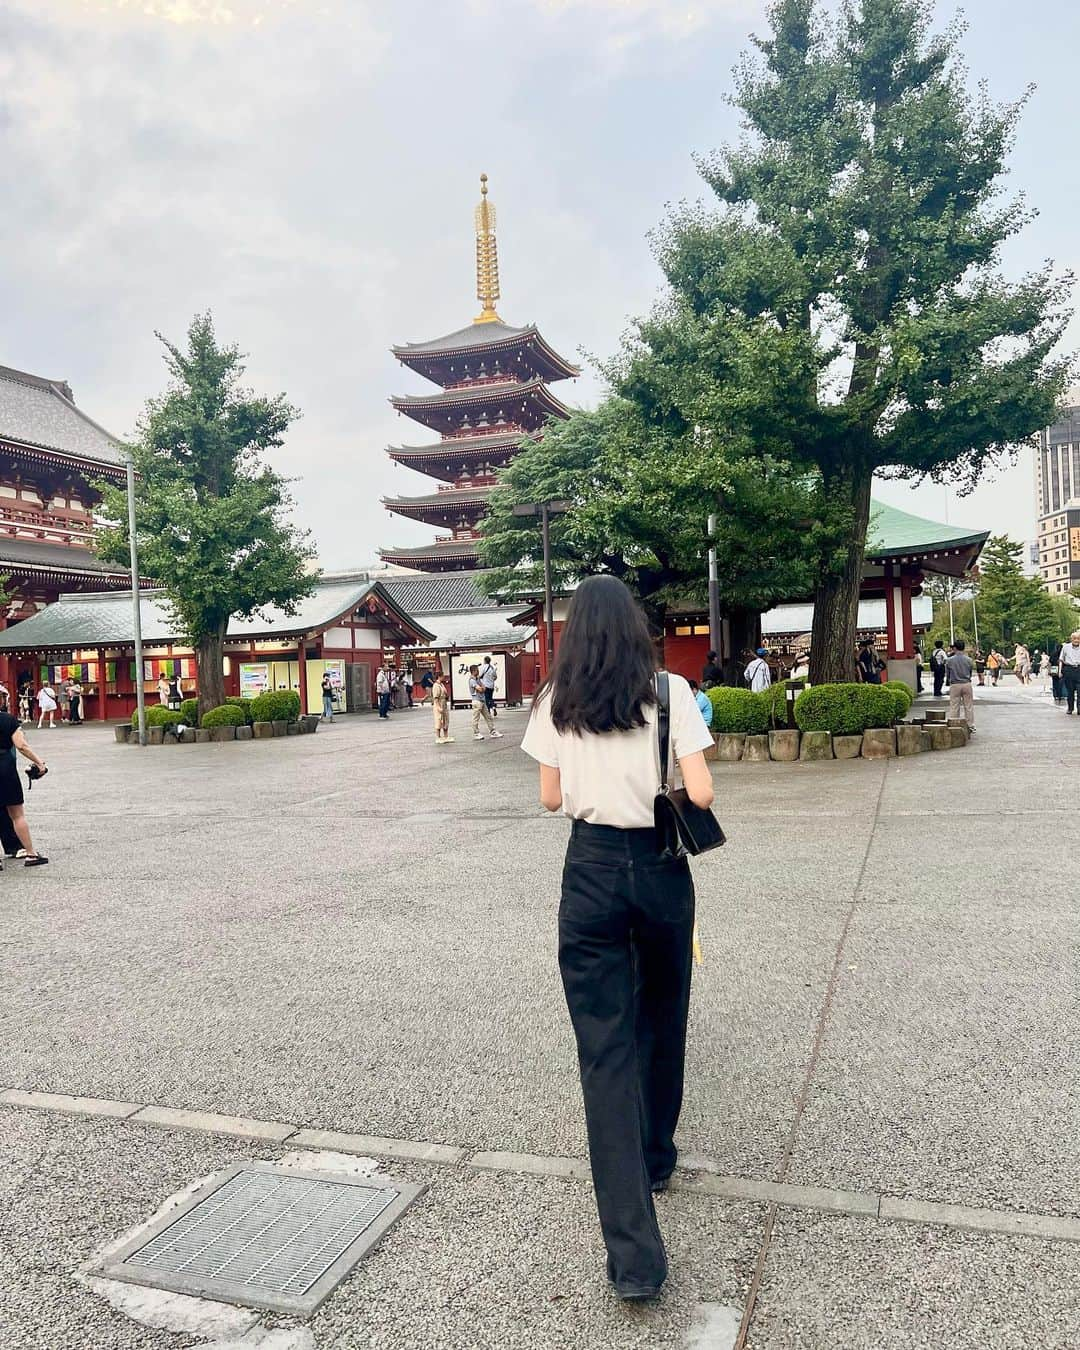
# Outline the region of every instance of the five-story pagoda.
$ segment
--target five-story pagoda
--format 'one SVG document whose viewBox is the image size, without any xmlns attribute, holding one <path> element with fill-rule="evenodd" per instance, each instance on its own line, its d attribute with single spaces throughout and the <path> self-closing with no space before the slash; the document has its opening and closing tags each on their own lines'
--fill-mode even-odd
<svg viewBox="0 0 1080 1350">
<path fill-rule="evenodd" d="M 472 570 L 478 566 L 479 524 L 498 470 L 510 461 L 526 436 L 539 436 L 549 417 L 568 417 L 568 410 L 550 391 L 547 383 L 576 376 L 580 371 L 547 344 L 534 324 L 517 328 L 504 323 L 494 307 L 500 296 L 494 208 L 487 200 L 487 175 L 481 174 L 481 201 L 476 209 L 477 294 L 482 310 L 468 327 L 430 341 L 393 347 L 396 359 L 440 387 L 438 394 L 393 396 L 391 405 L 441 437 L 427 445 L 389 447 L 388 454 L 397 462 L 439 481 L 438 490 L 424 496 L 383 498 L 387 510 L 451 531 L 423 547 L 380 549 L 384 561 L 426 571 Z"/>
</svg>

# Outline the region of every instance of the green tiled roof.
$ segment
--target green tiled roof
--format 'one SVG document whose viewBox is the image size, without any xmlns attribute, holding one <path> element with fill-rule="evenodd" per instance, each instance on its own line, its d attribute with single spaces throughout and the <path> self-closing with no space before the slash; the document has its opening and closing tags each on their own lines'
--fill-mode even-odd
<svg viewBox="0 0 1080 1350">
<path fill-rule="evenodd" d="M 876 500 L 871 504 L 871 516 L 865 553 L 868 558 L 877 558 L 925 554 L 966 547 L 981 547 L 989 536 L 989 531 L 972 531 L 968 528 L 951 526 L 922 518 Z"/>
</svg>

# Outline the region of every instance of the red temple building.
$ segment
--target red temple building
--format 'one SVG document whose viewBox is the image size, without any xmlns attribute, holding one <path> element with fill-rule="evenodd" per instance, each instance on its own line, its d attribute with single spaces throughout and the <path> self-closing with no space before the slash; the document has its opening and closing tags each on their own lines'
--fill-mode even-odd
<svg viewBox="0 0 1080 1350">
<path fill-rule="evenodd" d="M 437 490 L 423 496 L 383 498 L 387 510 L 449 531 L 423 547 L 380 549 L 383 560 L 417 570 L 441 572 L 476 569 L 479 525 L 498 470 L 508 464 L 526 437 L 540 435 L 548 419 L 568 417 L 568 410 L 548 388 L 550 382 L 578 376 L 579 370 L 550 347 L 533 324 L 517 328 L 504 323 L 494 307 L 500 296 L 494 208 L 487 200 L 487 175 L 481 175 L 481 201 L 476 211 L 477 293 L 482 309 L 470 325 L 440 338 L 392 348 L 399 361 L 439 387 L 438 393 L 394 396 L 392 406 L 440 437 L 425 445 L 389 447 L 388 454 L 398 463 L 438 481 Z"/>
</svg>

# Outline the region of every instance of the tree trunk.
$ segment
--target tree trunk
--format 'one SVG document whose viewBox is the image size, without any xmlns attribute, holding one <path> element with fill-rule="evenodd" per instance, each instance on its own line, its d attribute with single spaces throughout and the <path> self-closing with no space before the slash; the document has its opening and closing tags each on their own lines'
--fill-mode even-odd
<svg viewBox="0 0 1080 1350">
<path fill-rule="evenodd" d="M 743 653 L 755 651 L 761 643 L 761 617 L 759 611 L 740 608 L 731 608 L 723 613 L 723 620 L 729 625 L 729 649 L 722 654 L 722 664 L 724 683 L 732 687 L 744 687 L 744 672 L 747 662 Z"/>
<path fill-rule="evenodd" d="M 872 467 L 858 466 L 826 483 L 829 502 L 848 508 L 852 514 L 846 562 L 841 573 L 821 577 L 816 588 L 809 677 L 811 684 L 848 682 L 856 679 L 856 652 L 857 618 L 871 497 Z"/>
<path fill-rule="evenodd" d="M 225 698 L 223 664 L 225 635 L 228 621 L 222 621 L 215 630 L 201 637 L 195 646 L 198 695 L 198 709 L 200 718 L 208 710 L 223 705 Z"/>
</svg>

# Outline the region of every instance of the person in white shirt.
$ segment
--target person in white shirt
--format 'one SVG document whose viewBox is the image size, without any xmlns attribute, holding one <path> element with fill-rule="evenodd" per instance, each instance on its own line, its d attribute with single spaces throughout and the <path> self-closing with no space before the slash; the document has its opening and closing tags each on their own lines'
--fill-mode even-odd
<svg viewBox="0 0 1080 1350">
<path fill-rule="evenodd" d="M 483 717 L 489 738 L 502 738 L 502 733 L 495 729 L 491 711 L 486 697 L 487 691 L 479 667 L 475 664 L 469 667 L 468 689 L 471 701 L 472 713 L 473 739 L 478 741 L 486 739 L 480 728 L 480 721 Z"/>
<path fill-rule="evenodd" d="M 771 687 L 772 677 L 771 670 L 766 659 L 768 654 L 767 649 L 762 647 L 757 650 L 754 658 L 746 667 L 744 671 L 744 678 L 753 692 L 761 692 Z"/>
<path fill-rule="evenodd" d="M 1059 658 L 1059 666 L 1062 684 L 1067 702 L 1066 713 L 1071 716 L 1074 712 L 1080 714 L 1080 631 L 1076 631 L 1071 634 L 1070 641 L 1063 646 Z"/>
<path fill-rule="evenodd" d="M 393 685 L 390 670 L 384 666 L 379 669 L 376 679 L 376 692 L 378 700 L 378 716 L 385 721 L 389 715 Z"/>
<path fill-rule="evenodd" d="M 498 676 L 497 668 L 493 665 L 491 655 L 485 657 L 480 670 L 480 679 L 484 689 L 484 694 L 486 705 L 494 718 L 498 715 L 495 705 L 495 692 Z"/>
<path fill-rule="evenodd" d="M 577 1045 L 596 1201 L 608 1257 L 606 1273 L 620 1299 L 653 1298 L 667 1277 L 666 1256 L 651 1193 L 665 1189 L 678 1157 L 673 1137 L 680 1113 L 691 973 L 695 895 L 687 860 L 660 856 L 656 843 L 653 808 L 660 780 L 654 649 L 644 617 L 624 584 L 612 576 L 592 576 L 580 584 L 572 600 L 553 671 L 536 696 L 522 748 L 539 763 L 541 804 L 572 819 L 559 912 L 559 966 Z M 705 808 L 713 801 L 713 783 L 703 752 L 713 741 L 684 678 L 668 675 L 672 755 L 691 800 Z"/>
<path fill-rule="evenodd" d="M 38 729 L 41 729 L 45 718 L 48 717 L 48 724 L 50 728 L 55 728 L 55 715 L 58 705 L 58 700 L 55 689 L 47 681 L 39 690 L 37 696 L 37 702 L 39 709 Z"/>
</svg>

